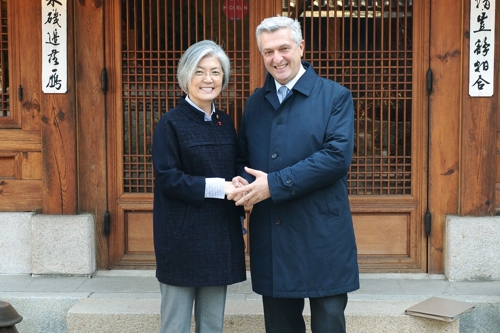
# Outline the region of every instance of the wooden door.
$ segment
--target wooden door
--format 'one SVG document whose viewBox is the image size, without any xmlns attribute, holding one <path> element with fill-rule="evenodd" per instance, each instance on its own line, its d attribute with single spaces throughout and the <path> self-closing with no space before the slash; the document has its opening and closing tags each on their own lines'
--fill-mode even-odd
<svg viewBox="0 0 500 333">
<path fill-rule="evenodd" d="M 40 19 L 33 19 L 40 17 L 41 7 L 40 2 L 35 3 L 27 1 L 1 0 L 0 5 L 0 121 L 0 211 L 5 212 L 42 211 L 43 201 L 42 137 L 41 126 L 42 122 L 41 109 L 42 100 L 41 87 L 41 73 L 37 69 L 42 67 L 39 51 L 36 46 L 41 45 Z"/>
<path fill-rule="evenodd" d="M 362 271 L 382 272 L 421 272 L 427 270 L 426 243 L 424 217 L 426 209 L 427 97 L 425 81 L 428 58 L 428 0 L 415 3 L 411 0 L 326 0 L 320 1 L 291 0 L 284 4 L 284 13 L 296 18 L 301 22 L 306 43 L 305 59 L 311 62 L 320 75 L 330 78 L 346 86 L 352 91 L 355 103 L 355 149 L 349 176 L 349 191 L 359 255 L 358 259 Z"/>
<path fill-rule="evenodd" d="M 306 46 L 304 60 L 309 61 L 320 75 L 337 81 L 351 89 L 355 100 L 356 136 L 355 151 L 349 179 L 349 190 L 359 251 L 359 260 L 362 271 L 393 272 L 426 271 L 426 235 L 423 221 L 426 209 L 427 115 L 426 71 L 428 66 L 429 1 L 395 0 L 346 0 L 336 1 L 284 0 L 271 3 L 266 0 L 192 0 L 188 1 L 160 0 L 114 0 L 108 7 L 106 14 L 106 50 L 110 81 L 110 91 L 107 102 L 108 117 L 109 195 L 111 217 L 110 244 L 110 264 L 116 268 L 154 267 L 154 254 L 152 238 L 152 197 L 154 182 L 151 161 L 151 139 L 155 124 L 162 115 L 175 105 L 182 92 L 176 84 L 175 69 L 182 52 L 191 44 L 202 39 L 212 39 L 223 45 L 232 61 L 231 83 L 218 101 L 220 108 L 232 115 L 237 125 L 243 111 L 244 101 L 263 82 L 264 74 L 261 57 L 256 48 L 253 30 L 264 17 L 276 14 L 296 17 L 302 25 Z"/>
<path fill-rule="evenodd" d="M 247 1 L 220 1 L 198 0 L 183 1 L 171 0 L 116 0 L 109 6 L 110 26 L 106 28 L 110 38 L 108 43 L 111 93 L 108 99 L 109 120 L 111 129 L 109 154 L 110 186 L 109 198 L 111 218 L 110 241 L 110 262 L 112 267 L 154 267 L 154 255 L 152 232 L 153 172 L 151 161 L 151 140 L 155 125 L 163 114 L 174 107 L 183 93 L 176 82 L 176 67 L 182 53 L 193 43 L 205 39 L 211 39 L 222 45 L 233 63 L 230 83 L 217 101 L 219 109 L 227 111 L 237 124 L 243 111 L 244 100 L 250 95 L 250 62 L 249 13 Z M 236 7 L 235 2 L 242 3 Z"/>
</svg>

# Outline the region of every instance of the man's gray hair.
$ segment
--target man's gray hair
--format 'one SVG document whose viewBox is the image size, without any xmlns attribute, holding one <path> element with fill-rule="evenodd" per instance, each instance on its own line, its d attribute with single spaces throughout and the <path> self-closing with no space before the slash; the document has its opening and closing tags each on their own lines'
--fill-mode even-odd
<svg viewBox="0 0 500 333">
<path fill-rule="evenodd" d="M 177 73 L 177 78 L 180 88 L 188 95 L 188 87 L 200 61 L 205 57 L 210 56 L 215 56 L 220 62 L 223 74 L 222 90 L 226 87 L 229 81 L 230 75 L 230 60 L 222 48 L 214 42 L 210 40 L 202 40 L 190 46 L 181 57 L 178 64 Z"/>
<path fill-rule="evenodd" d="M 291 18 L 280 16 L 276 16 L 274 17 L 266 18 L 257 26 L 256 31 L 256 37 L 259 50 L 261 52 L 260 37 L 263 32 L 273 32 L 280 29 L 285 28 L 290 28 L 291 32 L 291 37 L 298 45 L 303 39 L 300 23 L 296 20 Z"/>
</svg>

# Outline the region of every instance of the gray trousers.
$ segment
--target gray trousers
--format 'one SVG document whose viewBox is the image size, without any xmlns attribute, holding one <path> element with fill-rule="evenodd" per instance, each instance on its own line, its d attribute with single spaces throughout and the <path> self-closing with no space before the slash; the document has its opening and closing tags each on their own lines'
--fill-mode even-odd
<svg viewBox="0 0 500 333">
<path fill-rule="evenodd" d="M 201 287 L 178 287 L 160 283 L 161 297 L 161 333 L 189 333 L 194 303 L 194 314 L 196 326 L 195 333 L 222 333 L 223 326 L 227 286 Z"/>
</svg>

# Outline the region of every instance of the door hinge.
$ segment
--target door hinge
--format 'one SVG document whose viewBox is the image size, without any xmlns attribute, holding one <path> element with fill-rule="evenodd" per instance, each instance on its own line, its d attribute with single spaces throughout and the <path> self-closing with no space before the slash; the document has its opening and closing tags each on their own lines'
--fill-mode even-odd
<svg viewBox="0 0 500 333">
<path fill-rule="evenodd" d="M 109 235 L 110 231 L 110 215 L 109 211 L 106 210 L 105 214 L 104 215 L 104 229 L 105 235 Z"/>
<path fill-rule="evenodd" d="M 20 85 L 18 89 L 18 95 L 19 101 L 22 101 L 23 99 L 23 89 L 21 85 Z"/>
<path fill-rule="evenodd" d="M 425 228 L 426 236 L 429 237 L 431 232 L 431 213 L 428 211 L 426 211 L 425 216 Z"/>
<path fill-rule="evenodd" d="M 107 72 L 105 68 L 103 68 L 101 74 L 101 88 L 103 92 L 107 92 Z"/>
<path fill-rule="evenodd" d="M 428 93 L 429 95 L 432 91 L 433 79 L 433 74 L 431 69 L 429 68 L 427 72 L 427 87 Z"/>
</svg>

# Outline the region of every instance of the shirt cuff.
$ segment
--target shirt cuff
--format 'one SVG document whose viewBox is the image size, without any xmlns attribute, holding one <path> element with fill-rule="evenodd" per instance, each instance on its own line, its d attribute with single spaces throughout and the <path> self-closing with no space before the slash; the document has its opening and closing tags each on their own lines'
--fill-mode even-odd
<svg viewBox="0 0 500 333">
<path fill-rule="evenodd" d="M 206 178 L 205 181 L 206 186 L 205 187 L 205 198 L 209 198 L 224 199 L 225 197 L 225 179 L 223 178 Z"/>
</svg>

